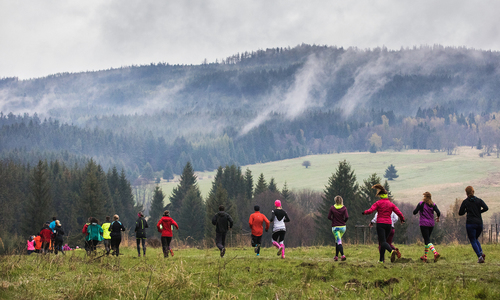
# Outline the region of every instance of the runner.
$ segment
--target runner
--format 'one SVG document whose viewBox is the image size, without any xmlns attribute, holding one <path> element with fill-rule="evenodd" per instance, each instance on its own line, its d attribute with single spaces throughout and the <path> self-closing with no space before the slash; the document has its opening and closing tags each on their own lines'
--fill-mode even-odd
<svg viewBox="0 0 500 300">
<path fill-rule="evenodd" d="M 280 200 L 276 200 L 275 205 L 276 209 L 272 211 L 271 219 L 269 218 L 270 222 L 273 222 L 273 227 L 272 242 L 274 246 L 278 248 L 277 256 L 281 254 L 281 258 L 284 259 L 285 257 L 285 248 L 284 241 L 286 230 L 285 222 L 289 222 L 290 220 L 285 210 L 282 209 L 282 205 Z"/>
<path fill-rule="evenodd" d="M 96 249 L 97 244 L 101 241 L 103 240 L 103 231 L 102 227 L 98 224 L 98 220 L 96 218 L 92 217 L 90 221 L 90 223 L 87 227 L 87 232 L 88 234 L 86 238 L 88 247 L 87 250 L 87 254 L 89 255 L 93 253 Z"/>
<path fill-rule="evenodd" d="M 466 192 L 467 198 L 463 201 L 459 210 L 459 215 L 461 216 L 467 213 L 466 228 L 467 234 L 470 241 L 472 247 L 478 257 L 478 263 L 485 263 L 485 254 L 483 253 L 481 245 L 478 239 L 479 239 L 483 229 L 483 223 L 481 214 L 488 211 L 488 207 L 483 200 L 474 196 L 475 191 L 472 186 L 467 186 L 465 190 Z"/>
<path fill-rule="evenodd" d="M 267 217 L 260 212 L 260 208 L 257 204 L 254 207 L 254 213 L 250 215 L 249 222 L 249 226 L 251 229 L 251 241 L 252 247 L 255 247 L 254 251 L 258 257 L 260 254 L 261 243 L 263 231 L 263 221 L 266 225 L 265 231 L 268 232 L 270 225 L 270 221 L 266 218 Z"/>
<path fill-rule="evenodd" d="M 434 212 L 436 212 L 437 217 L 435 222 L 439 222 L 440 212 L 436 204 L 432 200 L 430 192 L 426 192 L 422 195 L 424 196 L 423 200 L 419 202 L 413 213 L 415 216 L 418 212 L 420 216 L 419 223 L 420 228 L 424 241 L 425 248 L 424 249 L 424 255 L 420 258 L 423 262 L 427 262 L 427 255 L 430 249 L 433 253 L 434 257 L 434 262 L 437 262 L 440 256 L 440 255 L 436 250 L 434 246 L 430 241 L 430 237 L 432 233 L 435 223 L 434 216 Z"/>
<path fill-rule="evenodd" d="M 341 262 L 346 260 L 343 249 L 342 241 L 342 237 L 346 231 L 346 222 L 348 219 L 348 213 L 347 209 L 343 204 L 343 198 L 339 195 L 334 198 L 335 204 L 331 206 L 330 211 L 329 209 L 328 219 L 332 221 L 332 232 L 335 238 L 336 246 L 336 253 L 333 261 L 338 261 L 338 256 L 340 252 L 341 255 Z"/>
<path fill-rule="evenodd" d="M 101 226 L 103 230 L 103 240 L 106 253 L 108 256 L 111 250 L 111 244 L 110 227 L 111 223 L 110 220 L 110 216 L 106 216 L 106 220 Z"/>
<path fill-rule="evenodd" d="M 53 232 L 50 228 L 49 226 L 49 222 L 46 222 L 46 223 L 40 232 L 42 247 L 42 253 L 45 254 L 49 252 L 49 249 L 50 247 L 53 234 Z"/>
<path fill-rule="evenodd" d="M 64 231 L 62 230 L 62 226 L 59 220 L 56 220 L 55 223 L 56 225 L 54 229 L 54 253 L 57 255 L 60 250 L 63 254 L 65 254 L 63 250 L 62 243 L 63 245 L 63 239 Z"/>
<path fill-rule="evenodd" d="M 376 211 L 378 212 L 376 229 L 378 237 L 379 243 L 381 247 L 379 251 L 380 255 L 379 263 L 385 263 L 385 252 L 386 250 L 391 253 L 391 262 L 394 262 L 397 256 L 397 251 L 392 249 L 387 242 L 387 237 L 390 234 L 392 225 L 391 215 L 393 211 L 397 214 L 400 219 L 402 224 L 404 223 L 404 216 L 394 203 L 389 200 L 388 197 L 387 192 L 383 186 L 379 184 L 377 184 L 371 187 L 377 190 L 377 194 L 381 199 L 377 201 L 367 210 L 362 213 L 364 215 L 370 214 Z"/>
<path fill-rule="evenodd" d="M 172 229 L 173 225 L 178 231 L 179 227 L 178 224 L 171 218 L 169 210 L 165 210 L 162 218 L 158 221 L 157 226 L 158 231 L 161 232 L 161 240 L 164 257 L 165 258 L 169 257 L 168 256 L 169 251 L 173 258 L 174 253 L 170 246 L 171 241 L 173 236 Z"/>
<path fill-rule="evenodd" d="M 392 227 L 391 225 L 391 231 L 386 240 L 387 242 L 393 250 L 396 250 L 397 254 L 397 258 L 401 258 L 401 254 L 398 248 L 396 248 L 393 244 L 393 240 L 395 232 L 395 224 L 399 219 L 399 218 L 393 211 L 391 214 Z M 378 216 L 378 212 L 376 212 L 374 217 L 371 221 L 369 225 L 370 228 L 373 227 L 373 224 L 376 224 Z M 381 247 L 380 243 L 378 247 L 378 248 L 380 252 Z"/>
<path fill-rule="evenodd" d="M 110 226 L 111 247 L 113 251 L 112 255 L 116 255 L 118 258 L 119 254 L 119 248 L 121 241 L 121 231 L 125 231 L 125 227 L 123 225 L 119 220 L 119 217 L 116 213 L 113 217 L 113 221 Z"/>
<path fill-rule="evenodd" d="M 142 243 L 143 252 L 143 256 L 147 255 L 146 254 L 146 244 L 145 246 L 146 238 L 146 233 L 145 229 L 148 228 L 148 224 L 146 220 L 145 221 L 144 216 L 142 212 L 138 212 L 138 218 L 136 222 L 135 230 L 136 234 L 136 241 L 137 245 L 138 257 L 140 257 L 141 256 L 140 251 L 140 244 Z"/>
<path fill-rule="evenodd" d="M 219 250 L 220 250 L 220 254 L 221 258 L 224 257 L 226 250 L 225 245 L 225 241 L 226 235 L 228 230 L 233 227 L 233 219 L 229 214 L 224 211 L 225 209 L 223 205 L 219 205 L 219 211 L 212 219 L 212 224 L 216 226 L 216 244 Z"/>
</svg>

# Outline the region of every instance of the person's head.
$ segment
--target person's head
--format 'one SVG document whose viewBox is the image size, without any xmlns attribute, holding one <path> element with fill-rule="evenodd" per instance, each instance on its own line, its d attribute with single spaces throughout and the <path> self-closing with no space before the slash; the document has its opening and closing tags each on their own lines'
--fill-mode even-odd
<svg viewBox="0 0 500 300">
<path fill-rule="evenodd" d="M 144 217 L 144 214 L 142 212 L 138 212 L 138 216 L 139 218 Z"/>
<path fill-rule="evenodd" d="M 116 213 L 113 217 L 114 222 L 115 221 L 118 221 L 119 219 L 119 217 Z"/>
<path fill-rule="evenodd" d="M 282 205 L 280 200 L 275 200 L 275 204 L 274 202 L 276 208 L 278 208 L 282 206 Z"/>
<path fill-rule="evenodd" d="M 372 186 L 372 189 L 376 189 L 377 191 L 376 195 L 382 198 L 387 198 L 387 195 L 388 193 L 384 187 L 380 184 L 376 184 Z"/>
<path fill-rule="evenodd" d="M 466 195 L 469 197 L 474 196 L 474 190 L 472 186 L 467 186 L 465 189 Z"/>
<path fill-rule="evenodd" d="M 260 207 L 257 205 L 254 206 L 254 211 L 260 211 Z"/>
<path fill-rule="evenodd" d="M 219 211 L 224 211 L 225 209 L 226 208 L 222 205 L 219 206 Z"/>
<path fill-rule="evenodd" d="M 427 192 L 423 193 L 423 195 L 424 197 L 422 201 L 426 203 L 431 206 L 435 205 L 434 204 L 432 200 L 432 197 L 430 192 Z"/>
<path fill-rule="evenodd" d="M 33 239 L 33 237 L 31 235 L 29 238 L 30 243 Z"/>
<path fill-rule="evenodd" d="M 90 223 L 93 217 L 89 217 L 88 220 L 89 224 Z"/>
<path fill-rule="evenodd" d="M 169 216 L 170 214 L 169 210 L 165 210 L 163 214 L 163 216 Z"/>
<path fill-rule="evenodd" d="M 98 221 L 95 217 L 92 217 L 91 222 L 92 223 L 96 223 L 97 225 Z"/>
<path fill-rule="evenodd" d="M 339 195 L 337 195 L 334 199 L 336 205 L 343 205 L 343 198 Z"/>
<path fill-rule="evenodd" d="M 58 220 L 55 221 L 56 226 L 60 226 L 59 227 L 61 226 L 61 222 Z"/>
<path fill-rule="evenodd" d="M 110 216 L 106 216 L 106 218 L 105 218 L 108 223 L 110 220 Z"/>
<path fill-rule="evenodd" d="M 54 216 L 52 219 L 54 221 L 58 220 L 56 219 L 58 218 Z"/>
</svg>

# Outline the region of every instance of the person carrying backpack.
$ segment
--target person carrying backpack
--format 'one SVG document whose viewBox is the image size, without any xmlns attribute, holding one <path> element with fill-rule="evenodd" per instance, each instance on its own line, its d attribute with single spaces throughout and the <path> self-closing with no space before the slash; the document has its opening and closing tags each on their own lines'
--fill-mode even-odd
<svg viewBox="0 0 500 300">
<path fill-rule="evenodd" d="M 142 243 L 143 252 L 143 256 L 147 255 L 146 254 L 146 244 L 145 246 L 146 238 L 146 233 L 145 229 L 148 228 L 148 224 L 146 220 L 145 221 L 144 216 L 142 212 L 138 212 L 138 218 L 136 222 L 135 230 L 136 234 L 136 241 L 137 245 L 138 257 L 142 256 L 141 255 L 140 250 L 140 244 Z"/>
</svg>

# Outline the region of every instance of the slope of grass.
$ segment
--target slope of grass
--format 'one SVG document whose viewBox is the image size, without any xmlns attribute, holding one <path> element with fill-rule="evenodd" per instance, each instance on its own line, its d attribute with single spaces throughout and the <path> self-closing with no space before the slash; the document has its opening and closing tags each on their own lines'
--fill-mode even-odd
<svg viewBox="0 0 500 300">
<path fill-rule="evenodd" d="M 394 196 L 396 200 L 405 202 L 416 203 L 422 199 L 423 192 L 430 191 L 435 202 L 445 211 L 458 198 L 462 199 L 466 197 L 464 190 L 467 185 L 474 186 L 477 196 L 483 199 L 490 207 L 491 212 L 500 212 L 500 160 L 494 156 L 486 156 L 481 158 L 478 150 L 467 147 L 460 147 L 455 155 L 448 155 L 443 152 L 432 152 L 425 150 L 412 150 L 400 152 L 379 152 L 374 154 L 366 152 L 317 155 L 308 156 L 294 159 L 244 166 L 240 169 L 244 172 L 248 167 L 252 172 L 255 183 L 260 173 L 264 174 L 268 183 L 272 176 L 278 184 L 278 188 L 282 188 L 285 181 L 290 189 L 298 190 L 303 189 L 310 189 L 318 191 L 323 191 L 329 179 L 338 166 L 339 161 L 345 160 L 350 163 L 360 183 L 370 175 L 376 172 L 382 179 L 387 167 L 392 163 L 398 171 L 399 178 L 389 182 Z M 210 189 L 215 172 L 197 172 L 202 195 L 206 197 Z M 179 182 L 162 182 L 162 188 L 166 195 L 170 196 L 172 190 Z M 301 165 L 304 160 L 311 161 L 311 166 L 307 169 Z"/>
<path fill-rule="evenodd" d="M 273 248 L 264 248 L 258 258 L 250 247 L 228 248 L 225 258 L 221 259 L 217 249 L 183 249 L 176 251 L 174 257 L 164 259 L 159 249 L 148 249 L 147 258 L 137 258 L 134 248 L 124 248 L 121 258 L 107 257 L 88 258 L 82 251 L 72 251 L 63 256 L 48 255 L 6 256 L 0 257 L 0 299 L 337 299 L 500 299 L 500 280 L 498 276 L 500 248 L 496 245 L 484 245 L 487 263 L 479 265 L 470 245 L 437 245 L 443 257 L 436 263 L 423 263 L 418 260 L 424 247 L 415 245 L 409 246 L 399 245 L 404 257 L 394 263 L 378 264 L 377 245 L 345 245 L 345 251 L 348 258 L 346 262 L 334 262 L 332 258 L 334 247 L 308 247 L 287 249 L 286 259 L 280 259 Z"/>
</svg>

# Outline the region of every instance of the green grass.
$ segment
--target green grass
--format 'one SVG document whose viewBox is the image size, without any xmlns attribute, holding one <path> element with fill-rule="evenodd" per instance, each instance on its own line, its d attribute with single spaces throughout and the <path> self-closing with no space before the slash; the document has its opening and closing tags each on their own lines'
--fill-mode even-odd
<svg viewBox="0 0 500 300">
<path fill-rule="evenodd" d="M 64 256 L 60 255 L 0 256 L 0 299 L 337 299 L 500 299 L 500 281 L 498 277 L 500 250 L 499 245 L 483 245 L 484 250 L 487 255 L 485 264 L 476 264 L 477 259 L 469 245 L 437 245 L 436 249 L 443 255 L 437 263 L 421 263 L 418 258 L 422 255 L 423 245 L 399 246 L 404 258 L 394 263 L 377 264 L 378 254 L 376 245 L 345 245 L 345 252 L 348 259 L 344 262 L 334 262 L 332 258 L 334 247 L 307 247 L 287 249 L 286 259 L 279 259 L 274 248 L 263 248 L 260 257 L 256 257 L 251 247 L 228 248 L 225 258 L 220 259 L 218 249 L 179 249 L 173 258 L 164 259 L 159 249 L 148 249 L 147 258 L 137 258 L 135 248 L 123 248 L 123 255 L 119 258 L 105 256 L 95 259 L 86 257 L 83 251 L 71 251 Z"/>
<path fill-rule="evenodd" d="M 466 147 L 459 147 L 456 155 L 448 155 L 444 152 L 432 152 L 425 150 L 412 150 L 400 152 L 379 152 L 374 154 L 366 152 L 314 155 L 299 158 L 245 166 L 241 167 L 243 172 L 248 168 L 253 172 L 254 183 L 262 172 L 268 183 L 272 176 L 278 184 L 278 188 L 282 188 L 285 180 L 290 190 L 310 189 L 322 192 L 332 174 L 336 171 L 339 161 L 345 160 L 349 162 L 357 177 L 359 184 L 370 175 L 376 172 L 382 179 L 386 169 L 392 163 L 398 171 L 399 178 L 389 182 L 394 196 L 396 200 L 405 202 L 416 203 L 422 199 L 423 192 L 428 191 L 433 195 L 433 200 L 439 205 L 441 210 L 446 211 L 456 198 L 465 199 L 465 186 L 473 185 L 477 196 L 483 199 L 489 205 L 491 212 L 500 212 L 500 160 L 494 156 L 479 157 L 480 151 Z M 211 187 L 215 172 L 197 172 L 199 186 L 203 196 L 206 197 Z M 170 196 L 173 188 L 179 184 L 175 181 L 167 183 L 162 180 L 162 188 L 166 195 Z M 308 159 L 312 165 L 306 169 L 301 163 Z"/>
</svg>

